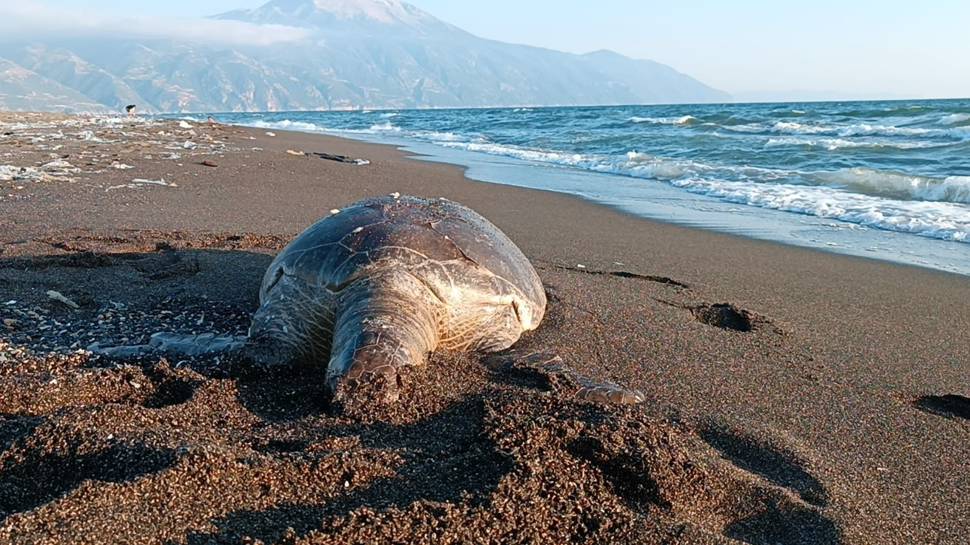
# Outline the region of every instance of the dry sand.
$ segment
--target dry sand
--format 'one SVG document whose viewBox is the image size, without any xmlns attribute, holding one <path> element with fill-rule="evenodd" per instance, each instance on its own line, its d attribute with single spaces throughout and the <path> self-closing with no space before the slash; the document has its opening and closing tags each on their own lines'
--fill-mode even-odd
<svg viewBox="0 0 970 545">
<path fill-rule="evenodd" d="M 0 543 L 541 543 L 962 544 L 970 533 L 970 334 L 970 279 L 958 276 L 799 249 L 646 221 L 562 195 L 468 181 L 457 168 L 409 159 L 394 149 L 326 137 L 171 122 L 121 122 L 0 114 L 0 163 L 21 174 L 0 184 Z M 242 333 L 247 325 L 263 270 L 287 240 L 330 210 L 362 197 L 393 192 L 448 197 L 477 209 L 510 235 L 536 264 L 551 297 L 548 319 L 515 350 L 554 350 L 577 372 L 644 390 L 649 402 L 637 407 L 605 407 L 574 402 L 558 380 L 515 368 L 516 355 L 436 354 L 398 405 L 337 418 L 322 403 L 322 368 L 254 373 L 223 357 L 184 362 L 154 358 L 111 360 L 84 351 L 89 344 L 137 344 L 156 331 Z M 363 167 L 291 154 L 288 150 L 340 154 L 372 161 Z M 50 290 L 78 306 L 51 299 Z"/>
</svg>

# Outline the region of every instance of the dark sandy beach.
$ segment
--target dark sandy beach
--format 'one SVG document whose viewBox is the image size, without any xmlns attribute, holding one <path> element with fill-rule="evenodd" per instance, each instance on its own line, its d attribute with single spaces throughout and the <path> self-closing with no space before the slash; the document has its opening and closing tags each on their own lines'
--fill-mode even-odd
<svg viewBox="0 0 970 545">
<path fill-rule="evenodd" d="M 647 221 L 564 195 L 469 181 L 458 168 L 410 159 L 392 148 L 312 135 L 170 122 L 100 125 L 63 118 L 0 116 L 0 164 L 36 168 L 0 186 L 0 543 L 570 543 L 963 544 L 970 529 L 970 278 L 813 251 Z M 96 358 L 85 347 L 143 343 L 155 331 L 243 333 L 256 303 L 259 282 L 273 255 L 311 222 L 358 198 L 395 193 L 451 198 L 476 209 L 507 233 L 537 266 L 551 302 L 545 323 L 514 348 L 557 352 L 576 372 L 642 390 L 649 401 L 636 407 L 608 407 L 571 401 L 568 385 L 514 367 L 515 355 L 437 354 L 397 405 L 360 415 L 332 416 L 323 403 L 323 368 L 253 372 L 224 357 L 190 361 Z M 288 151 L 340 154 L 372 162 L 361 167 Z M 78 308 L 50 297 L 53 290 Z"/>
</svg>

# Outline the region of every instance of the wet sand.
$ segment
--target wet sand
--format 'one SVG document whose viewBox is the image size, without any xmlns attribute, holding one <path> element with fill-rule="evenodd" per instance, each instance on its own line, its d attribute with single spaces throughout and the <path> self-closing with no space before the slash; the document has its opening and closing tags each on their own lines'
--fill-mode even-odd
<svg viewBox="0 0 970 545">
<path fill-rule="evenodd" d="M 0 114 L 0 164 L 24 169 L 20 178 L 0 182 L 0 543 L 700 543 L 803 544 L 963 543 L 970 532 L 970 428 L 966 396 L 970 396 L 970 281 L 966 277 L 789 247 L 647 221 L 567 196 L 466 180 L 458 168 L 410 159 L 391 148 L 320 136 L 172 122 L 100 124 L 69 118 L 14 119 Z M 559 380 L 515 366 L 517 352 L 492 356 L 438 353 L 398 405 L 341 417 L 331 416 L 322 401 L 322 368 L 255 373 L 225 358 L 179 361 L 148 357 L 113 361 L 84 351 L 90 345 L 138 344 L 157 331 L 242 333 L 255 306 L 259 281 L 273 254 L 311 222 L 356 199 L 393 192 L 452 198 L 481 212 L 515 240 L 540 271 L 550 299 L 548 319 L 514 349 L 557 352 L 576 372 L 643 390 L 649 401 L 638 407 L 605 407 L 574 402 Z M 372 162 L 362 167 L 287 151 L 339 154 Z M 78 307 L 50 298 L 51 289 Z"/>
</svg>

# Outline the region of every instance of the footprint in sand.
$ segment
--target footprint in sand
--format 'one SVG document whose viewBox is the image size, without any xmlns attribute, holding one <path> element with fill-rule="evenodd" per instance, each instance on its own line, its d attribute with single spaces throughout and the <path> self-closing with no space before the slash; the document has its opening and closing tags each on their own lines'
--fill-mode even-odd
<svg viewBox="0 0 970 545">
<path fill-rule="evenodd" d="M 915 401 L 916 407 L 922 410 L 933 414 L 950 418 L 970 419 L 970 398 L 961 395 L 953 394 L 945 395 L 929 395 L 923 396 Z"/>
<path fill-rule="evenodd" d="M 807 471 L 803 464 L 793 452 L 760 439 L 712 426 L 700 431 L 701 437 L 724 457 L 740 468 L 758 475 L 779 486 L 792 490 L 806 502 L 819 507 L 825 507 L 828 503 L 827 495 L 821 482 Z"/>
</svg>

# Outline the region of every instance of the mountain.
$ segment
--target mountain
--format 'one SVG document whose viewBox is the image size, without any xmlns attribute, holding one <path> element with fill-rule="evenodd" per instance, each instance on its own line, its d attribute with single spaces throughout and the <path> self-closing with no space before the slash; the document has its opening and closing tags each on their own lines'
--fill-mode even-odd
<svg viewBox="0 0 970 545">
<path fill-rule="evenodd" d="M 0 36 L 0 109 L 119 110 L 126 104 L 139 104 L 141 111 L 258 111 L 382 108 L 469 107 L 536 105 L 589 105 L 655 103 L 712 102 L 728 101 L 729 96 L 665 65 L 605 51 L 579 55 L 479 38 L 400 0 L 274 0 L 256 9 L 230 11 L 196 23 L 202 36 L 123 28 L 84 33 L 76 32 Z M 260 39 L 247 40 L 238 38 L 243 30 Z M 217 37 L 226 32 L 233 37 L 227 44 Z M 279 42 L 265 39 L 280 35 Z"/>
</svg>

